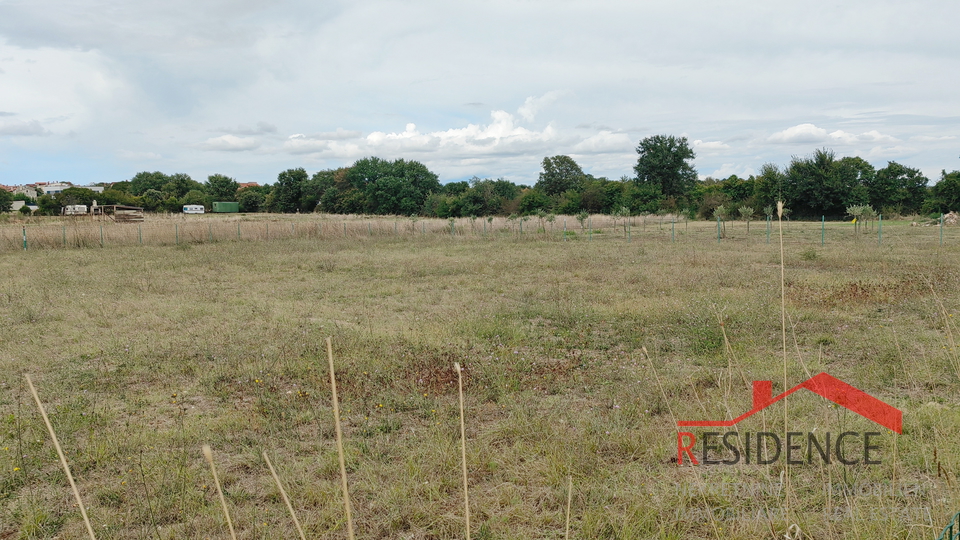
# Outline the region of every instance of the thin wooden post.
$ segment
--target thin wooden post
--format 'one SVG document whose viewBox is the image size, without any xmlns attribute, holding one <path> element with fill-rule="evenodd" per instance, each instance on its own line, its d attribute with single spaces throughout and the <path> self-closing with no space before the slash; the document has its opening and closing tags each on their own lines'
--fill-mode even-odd
<svg viewBox="0 0 960 540">
<path fill-rule="evenodd" d="M 335 421 L 335 428 L 341 478 L 342 491 L 347 523 L 348 539 L 353 540 L 354 536 L 350 501 L 347 482 L 340 416 L 339 402 L 338 398 L 333 358 L 331 338 L 329 336 L 326 340 L 332 394 L 332 398 Z"/>
<path fill-rule="evenodd" d="M 468 491 L 468 477 L 466 457 L 465 427 L 464 410 L 464 400 L 462 376 L 462 371 L 459 363 L 455 363 L 454 366 L 458 375 L 460 414 L 461 448 L 462 466 L 464 493 L 465 523 L 466 531 L 466 540 L 471 540 L 470 513 Z"/>
<path fill-rule="evenodd" d="M 68 464 L 55 432 L 45 410 L 29 374 L 25 374 L 26 380 L 32 395 L 39 409 L 44 422 L 52 439 L 62 466 L 64 470 L 85 524 L 86 528 L 91 539 L 96 540 L 95 534 L 91 525 L 78 489 L 73 478 Z"/>
</svg>

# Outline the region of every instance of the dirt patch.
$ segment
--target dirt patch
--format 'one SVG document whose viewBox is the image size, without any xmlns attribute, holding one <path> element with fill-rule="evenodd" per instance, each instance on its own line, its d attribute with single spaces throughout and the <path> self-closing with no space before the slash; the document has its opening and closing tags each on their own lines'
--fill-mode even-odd
<svg viewBox="0 0 960 540">
<path fill-rule="evenodd" d="M 805 306 L 816 306 L 829 308 L 842 305 L 857 304 L 882 304 L 895 302 L 906 298 L 924 295 L 930 289 L 918 280 L 909 280 L 901 278 L 895 280 L 876 282 L 861 280 L 852 281 L 836 284 L 819 284 L 800 282 L 786 282 L 786 297 L 792 303 Z"/>
</svg>

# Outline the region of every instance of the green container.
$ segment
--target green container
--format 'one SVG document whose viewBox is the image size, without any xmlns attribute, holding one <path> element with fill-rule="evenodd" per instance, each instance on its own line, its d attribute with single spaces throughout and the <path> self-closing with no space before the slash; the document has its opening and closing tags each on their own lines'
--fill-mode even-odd
<svg viewBox="0 0 960 540">
<path fill-rule="evenodd" d="M 213 202 L 213 213 L 235 213 L 239 212 L 239 202 Z"/>
</svg>

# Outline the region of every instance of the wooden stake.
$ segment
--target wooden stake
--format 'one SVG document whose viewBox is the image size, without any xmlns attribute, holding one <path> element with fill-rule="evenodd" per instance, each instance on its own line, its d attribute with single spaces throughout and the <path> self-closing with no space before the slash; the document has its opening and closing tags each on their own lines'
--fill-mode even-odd
<svg viewBox="0 0 960 540">
<path fill-rule="evenodd" d="M 296 515 L 285 490 L 266 452 L 264 450 L 263 456 L 273 478 L 280 492 L 300 536 L 301 540 L 306 540 L 300 523 Z"/>
<path fill-rule="evenodd" d="M 462 467 L 464 490 L 465 523 L 466 531 L 466 539 L 470 540 L 471 536 L 470 531 L 470 515 L 468 491 L 468 479 L 466 457 L 465 431 L 464 396 L 463 392 L 462 371 L 459 363 L 455 363 L 454 366 L 458 374 L 460 417 L 461 443 Z"/>
<path fill-rule="evenodd" d="M 572 476 L 568 476 L 568 492 L 566 512 L 566 528 L 565 539 L 569 540 L 570 530 L 570 521 L 572 498 Z"/>
<path fill-rule="evenodd" d="M 96 540 L 94 532 L 88 517 L 83 503 L 66 459 L 54 430 L 51 424 L 29 374 L 25 374 L 27 383 L 54 444 L 62 466 L 63 467 L 79 508 L 91 540 Z"/>
<path fill-rule="evenodd" d="M 211 447 L 208 445 L 202 445 L 202 451 L 210 467 L 218 493 L 222 508 L 232 539 L 236 540 L 236 535 L 233 527 L 232 522 L 219 480 L 213 458 Z"/>
<path fill-rule="evenodd" d="M 329 365 L 332 394 L 333 407 L 335 419 L 336 439 L 338 450 L 342 489 L 345 510 L 347 521 L 347 530 L 349 540 L 354 540 L 354 536 L 349 495 L 345 465 L 345 460 L 342 437 L 339 406 L 334 367 L 331 338 L 327 337 L 326 341 Z"/>
</svg>

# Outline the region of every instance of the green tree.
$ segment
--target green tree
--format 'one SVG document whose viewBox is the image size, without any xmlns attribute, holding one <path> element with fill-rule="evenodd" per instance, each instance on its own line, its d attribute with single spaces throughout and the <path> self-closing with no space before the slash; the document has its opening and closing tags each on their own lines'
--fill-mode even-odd
<svg viewBox="0 0 960 540">
<path fill-rule="evenodd" d="M 695 153 L 689 146 L 686 137 L 677 137 L 665 135 L 657 135 L 643 139 L 639 144 L 636 150 L 639 155 L 638 161 L 634 168 L 637 182 L 642 185 L 649 185 L 657 187 L 663 196 L 679 198 L 685 196 L 694 186 L 697 180 L 697 173 L 691 162 L 695 157 Z"/>
<path fill-rule="evenodd" d="M 261 191 L 249 188 L 246 188 L 239 191 L 237 196 L 240 212 L 248 213 L 261 211 L 265 201 L 265 196 Z"/>
<path fill-rule="evenodd" d="M 783 196 L 785 179 L 785 173 L 776 165 L 771 163 L 767 163 L 761 166 L 759 173 L 754 180 L 753 192 L 752 199 L 757 206 L 761 205 L 773 207 L 778 200 L 783 200 Z"/>
<path fill-rule="evenodd" d="M 136 174 L 129 182 L 129 191 L 134 195 L 140 196 L 150 189 L 160 191 L 169 180 L 167 176 L 163 173 L 158 171 L 152 172 L 148 172 L 144 171 Z"/>
<path fill-rule="evenodd" d="M 165 195 L 160 191 L 156 189 L 149 189 L 143 193 L 141 198 L 144 209 L 150 211 L 156 211 L 160 209 Z"/>
<path fill-rule="evenodd" d="M 815 217 L 823 215 L 837 217 L 844 216 L 847 207 L 866 204 L 868 200 L 868 191 L 866 186 L 874 172 L 872 166 L 860 158 L 844 158 L 838 161 L 833 150 L 819 149 L 809 158 L 794 157 L 785 174 L 784 193 L 785 202 L 800 216 Z"/>
<path fill-rule="evenodd" d="M 534 187 L 547 195 L 559 195 L 569 190 L 580 191 L 585 178 L 584 173 L 579 165 L 571 158 L 565 155 L 551 157 L 544 157 L 542 164 L 542 171 L 539 175 L 539 179 Z"/>
<path fill-rule="evenodd" d="M 70 187 L 55 195 L 54 199 L 61 208 L 68 205 L 84 205 L 91 206 L 93 201 L 98 197 L 98 193 L 86 188 Z M 60 213 L 58 208 L 57 213 Z"/>
<path fill-rule="evenodd" d="M 537 189 L 527 189 L 520 197 L 518 209 L 522 215 L 534 214 L 539 210 L 543 210 L 549 207 L 551 200 L 543 192 Z"/>
<path fill-rule="evenodd" d="M 366 211 L 376 214 L 410 215 L 420 213 L 428 194 L 441 191 L 441 186 L 438 177 L 424 165 L 416 161 L 407 161 L 399 159 L 391 163 L 381 160 L 375 167 L 372 175 L 368 176 L 364 191 L 366 196 Z M 389 180 L 390 176 L 397 180 Z"/>
<path fill-rule="evenodd" d="M 0 212 L 10 212 L 12 208 L 13 194 L 5 189 L 0 188 Z"/>
<path fill-rule="evenodd" d="M 321 202 L 323 196 L 328 189 L 334 187 L 336 176 L 341 169 L 329 169 L 319 171 L 312 176 L 309 180 L 305 181 L 301 187 L 301 195 L 299 206 L 301 212 L 313 212 L 322 207 Z"/>
<path fill-rule="evenodd" d="M 62 207 L 55 197 L 49 194 L 45 194 L 38 197 L 37 201 L 38 209 L 38 213 L 45 215 L 58 215 Z"/>
<path fill-rule="evenodd" d="M 177 173 L 167 177 L 169 181 L 160 189 L 168 198 L 172 197 L 180 199 L 190 191 L 195 190 L 204 191 L 204 186 L 198 182 L 194 181 L 188 174 L 182 173 Z"/>
<path fill-rule="evenodd" d="M 887 167 L 879 170 L 867 184 L 870 205 L 885 214 L 894 213 L 903 214 L 920 212 L 922 208 L 927 192 L 927 185 L 929 181 L 918 169 L 910 168 L 895 162 L 888 162 Z"/>
<path fill-rule="evenodd" d="M 107 205 L 117 205 L 140 206 L 142 205 L 142 201 L 140 197 L 135 196 L 126 191 L 116 190 L 112 187 L 99 194 L 97 199 L 100 204 Z"/>
<path fill-rule="evenodd" d="M 208 211 L 211 206 L 209 198 L 205 192 L 198 190 L 191 190 L 182 197 L 179 202 L 179 206 L 188 205 L 203 205 Z"/>
<path fill-rule="evenodd" d="M 271 211 L 283 213 L 292 213 L 298 210 L 304 182 L 308 180 L 308 175 L 304 168 L 298 168 L 296 169 L 289 169 L 280 173 L 273 189 L 273 201 Z"/>
<path fill-rule="evenodd" d="M 944 169 L 941 174 L 941 178 L 933 187 L 931 191 L 932 199 L 927 211 L 932 211 L 947 212 L 960 210 L 960 171 L 954 171 L 948 174 Z"/>
<path fill-rule="evenodd" d="M 209 176 L 205 185 L 205 192 L 215 201 L 235 201 L 239 185 L 236 180 L 227 176 L 220 174 L 214 174 Z"/>
</svg>

